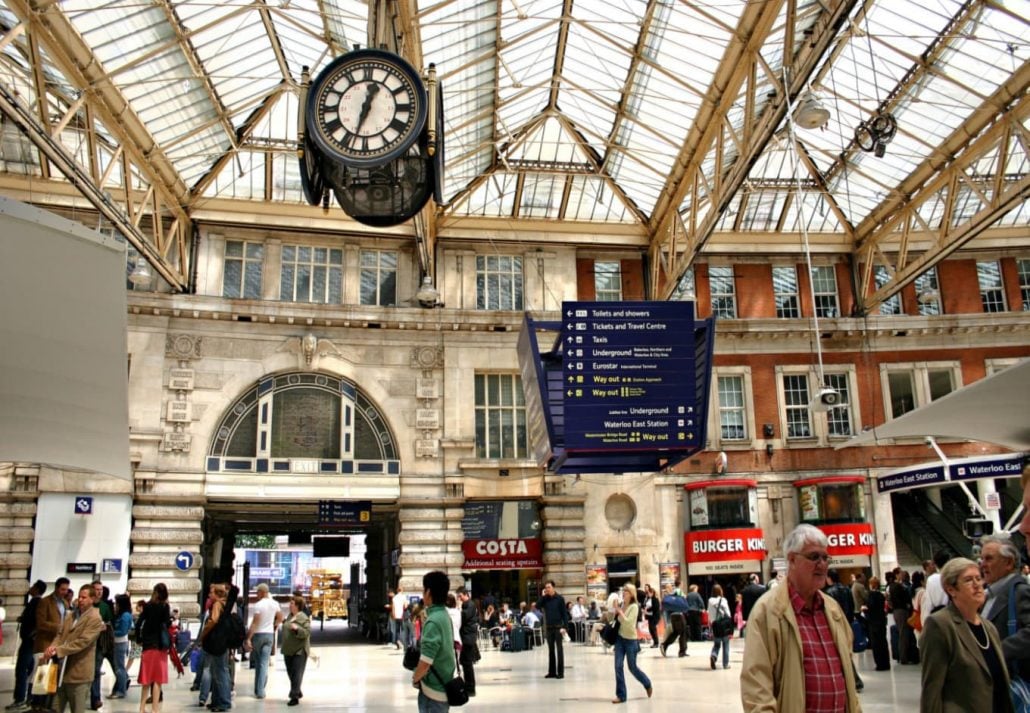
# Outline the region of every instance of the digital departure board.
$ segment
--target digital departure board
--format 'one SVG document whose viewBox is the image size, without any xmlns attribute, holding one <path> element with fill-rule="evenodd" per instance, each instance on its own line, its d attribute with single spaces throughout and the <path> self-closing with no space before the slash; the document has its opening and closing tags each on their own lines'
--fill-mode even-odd
<svg viewBox="0 0 1030 713">
<path fill-rule="evenodd" d="M 693 304 L 688 302 L 564 302 L 562 310 L 561 345 L 565 425 L 564 444 L 569 451 L 621 449 L 631 450 L 697 447 L 702 443 L 703 429 L 699 427 L 696 406 L 695 359 L 696 345 Z"/>
</svg>

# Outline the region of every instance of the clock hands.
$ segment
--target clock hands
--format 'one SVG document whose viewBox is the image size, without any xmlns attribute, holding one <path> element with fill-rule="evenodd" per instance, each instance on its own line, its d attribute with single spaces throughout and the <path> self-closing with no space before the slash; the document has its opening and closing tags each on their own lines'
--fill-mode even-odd
<svg viewBox="0 0 1030 713">
<path fill-rule="evenodd" d="M 380 84 L 371 81 L 367 86 L 366 96 L 361 108 L 355 132 L 357 133 L 370 112 L 373 101 L 380 89 Z"/>
</svg>

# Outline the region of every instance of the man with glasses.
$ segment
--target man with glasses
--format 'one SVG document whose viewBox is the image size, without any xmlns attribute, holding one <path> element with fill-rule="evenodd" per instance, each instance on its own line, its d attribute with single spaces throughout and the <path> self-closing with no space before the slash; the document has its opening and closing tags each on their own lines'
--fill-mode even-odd
<svg viewBox="0 0 1030 713">
<path fill-rule="evenodd" d="M 829 568 L 828 541 L 824 533 L 811 525 L 802 524 L 788 534 L 783 545 L 788 567 L 784 584 L 761 598 L 752 609 L 748 627 L 748 635 L 740 677 L 741 697 L 744 711 L 770 711 L 769 702 L 774 700 L 774 711 L 805 711 L 809 713 L 856 713 L 860 711 L 851 657 L 852 633 L 845 614 L 835 600 L 823 593 Z"/>
<path fill-rule="evenodd" d="M 1021 559 L 1019 550 L 1008 536 L 990 535 L 981 539 L 981 566 L 987 587 L 987 598 L 980 616 L 993 623 L 1003 644 L 1004 655 L 1008 660 L 1010 677 L 1030 681 L 1030 623 L 1030 588 L 1017 569 Z M 1010 618 L 1010 599 L 1014 616 Z"/>
</svg>

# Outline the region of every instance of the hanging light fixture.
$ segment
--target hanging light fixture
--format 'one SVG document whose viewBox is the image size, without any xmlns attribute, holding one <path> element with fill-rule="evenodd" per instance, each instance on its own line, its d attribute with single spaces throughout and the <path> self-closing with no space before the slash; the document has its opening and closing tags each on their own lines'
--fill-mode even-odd
<svg viewBox="0 0 1030 713">
<path fill-rule="evenodd" d="M 823 128 L 828 122 L 831 116 L 830 112 L 825 106 L 818 95 L 812 92 L 806 92 L 794 113 L 794 119 L 797 126 L 804 129 L 816 129 Z"/>
<path fill-rule="evenodd" d="M 134 267 L 128 278 L 131 283 L 136 286 L 144 286 L 149 285 L 153 277 L 150 267 L 146 259 L 141 255 L 136 258 Z"/>
<path fill-rule="evenodd" d="M 438 305 L 439 301 L 439 292 L 434 288 L 432 276 L 426 275 L 423 279 L 421 286 L 415 296 L 416 300 L 424 307 L 434 307 Z"/>
<path fill-rule="evenodd" d="M 873 152 L 876 157 L 881 158 L 885 155 L 886 146 L 894 138 L 897 128 L 897 121 L 890 112 L 879 112 L 869 119 L 859 124 L 855 131 L 855 139 L 861 149 L 867 152 Z"/>
</svg>

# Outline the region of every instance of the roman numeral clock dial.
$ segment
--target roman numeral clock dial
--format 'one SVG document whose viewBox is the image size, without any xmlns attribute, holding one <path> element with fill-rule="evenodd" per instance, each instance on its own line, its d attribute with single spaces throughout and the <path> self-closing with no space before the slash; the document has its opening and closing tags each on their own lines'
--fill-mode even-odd
<svg viewBox="0 0 1030 713">
<path fill-rule="evenodd" d="M 366 169 L 384 165 L 404 154 L 418 141 L 425 124 L 427 112 L 426 93 L 420 77 L 410 65 L 399 56 L 378 49 L 363 49 L 340 56 L 327 66 L 312 84 L 307 97 L 306 118 L 308 134 L 322 152 L 350 167 Z"/>
</svg>

